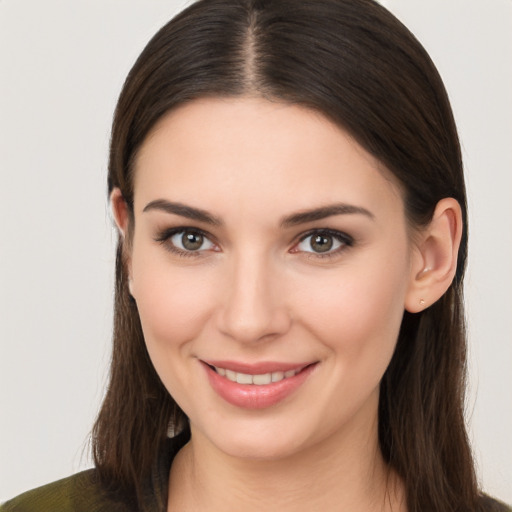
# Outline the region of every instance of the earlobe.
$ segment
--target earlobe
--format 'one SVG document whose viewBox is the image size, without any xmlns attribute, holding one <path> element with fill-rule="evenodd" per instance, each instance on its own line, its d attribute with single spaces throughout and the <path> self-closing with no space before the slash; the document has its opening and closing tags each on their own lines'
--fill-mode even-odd
<svg viewBox="0 0 512 512">
<path fill-rule="evenodd" d="M 439 299 L 446 291 L 452 283 L 457 267 L 457 258 L 462 232 L 462 215 L 459 203 L 454 198 L 443 198 L 437 205 L 430 223 L 426 228 L 421 231 L 411 270 L 411 279 L 405 302 L 405 310 L 414 313 L 419 312 L 428 307 Z"/>
</svg>

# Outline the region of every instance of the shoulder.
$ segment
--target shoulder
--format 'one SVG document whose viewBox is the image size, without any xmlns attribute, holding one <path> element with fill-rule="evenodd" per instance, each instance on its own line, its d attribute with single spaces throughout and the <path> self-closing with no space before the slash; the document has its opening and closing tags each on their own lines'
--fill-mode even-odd
<svg viewBox="0 0 512 512">
<path fill-rule="evenodd" d="M 131 507 L 121 500 L 115 498 L 104 491 L 98 481 L 95 470 L 91 469 L 26 492 L 0 506 L 0 512 L 48 512 L 52 511 L 59 512 L 131 512 Z"/>
<path fill-rule="evenodd" d="M 512 512 L 512 507 L 487 495 L 483 494 L 480 498 L 480 510 L 483 512 Z"/>
<path fill-rule="evenodd" d="M 136 504 L 132 494 L 111 488 L 113 484 L 101 484 L 98 471 L 94 469 L 88 470 L 29 491 L 0 505 L 0 512 L 132 512 L 165 510 L 167 501 L 168 479 L 171 465 L 174 457 L 181 447 L 188 441 L 190 434 L 188 429 L 175 437 L 167 440 L 162 448 L 146 481 L 141 484 L 141 497 L 140 509 Z"/>
</svg>

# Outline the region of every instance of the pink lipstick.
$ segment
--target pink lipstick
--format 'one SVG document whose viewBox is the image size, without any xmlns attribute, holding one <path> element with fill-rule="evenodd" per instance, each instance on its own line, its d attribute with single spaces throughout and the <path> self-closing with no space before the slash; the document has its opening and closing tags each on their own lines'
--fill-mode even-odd
<svg viewBox="0 0 512 512">
<path fill-rule="evenodd" d="M 217 394 L 229 403 L 238 407 L 249 409 L 262 409 L 276 404 L 288 397 L 301 386 L 316 367 L 316 363 L 306 363 L 302 364 L 269 362 L 254 364 L 248 364 L 229 361 L 201 361 L 206 371 L 210 384 Z"/>
</svg>

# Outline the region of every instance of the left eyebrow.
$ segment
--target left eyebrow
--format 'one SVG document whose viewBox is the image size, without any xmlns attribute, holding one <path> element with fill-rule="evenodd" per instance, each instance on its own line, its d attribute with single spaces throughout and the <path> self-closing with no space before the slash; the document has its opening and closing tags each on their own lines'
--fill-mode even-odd
<svg viewBox="0 0 512 512">
<path fill-rule="evenodd" d="M 169 201 L 162 199 L 158 199 L 150 202 L 144 207 L 143 212 L 154 210 L 164 211 L 163 212 L 180 216 L 193 220 L 216 226 L 222 226 L 222 221 L 208 212 L 204 210 L 186 205 L 182 203 Z"/>
<path fill-rule="evenodd" d="M 359 214 L 364 215 L 374 221 L 375 217 L 369 210 L 362 207 L 343 203 L 334 204 L 325 206 L 292 214 L 283 218 L 280 223 L 281 228 L 287 228 L 309 222 L 320 220 L 334 215 Z"/>
</svg>

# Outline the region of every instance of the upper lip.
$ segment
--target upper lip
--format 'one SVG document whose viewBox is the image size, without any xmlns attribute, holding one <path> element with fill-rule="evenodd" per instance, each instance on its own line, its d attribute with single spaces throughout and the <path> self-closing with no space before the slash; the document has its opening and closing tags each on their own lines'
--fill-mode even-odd
<svg viewBox="0 0 512 512">
<path fill-rule="evenodd" d="M 238 373 L 242 373 L 252 375 L 257 375 L 282 371 L 283 372 L 294 370 L 300 370 L 314 363 L 312 362 L 298 363 L 294 363 L 270 361 L 266 361 L 254 363 L 248 363 L 235 361 L 221 360 L 200 360 L 204 363 L 208 365 L 233 371 Z"/>
</svg>

